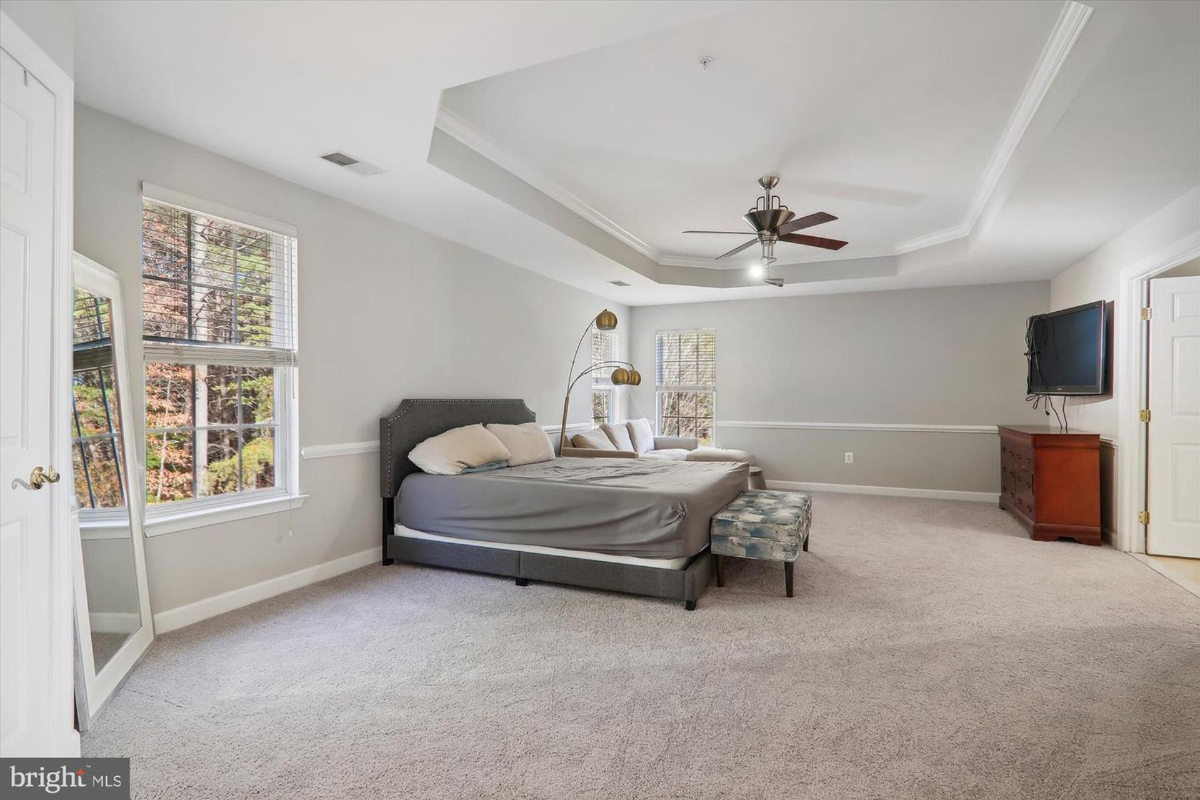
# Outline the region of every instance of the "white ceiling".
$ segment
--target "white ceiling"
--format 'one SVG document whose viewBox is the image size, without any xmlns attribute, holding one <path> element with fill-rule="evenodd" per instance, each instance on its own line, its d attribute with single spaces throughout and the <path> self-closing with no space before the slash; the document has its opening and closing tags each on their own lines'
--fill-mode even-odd
<svg viewBox="0 0 1200 800">
<path fill-rule="evenodd" d="M 714 257 L 753 237 L 741 216 L 756 202 L 759 175 L 780 175 L 779 195 L 799 216 L 822 209 L 840 218 L 807 233 L 850 240 L 838 258 L 895 253 L 897 244 L 957 225 L 965 214 L 983 173 L 1059 16 L 1060 4 L 1043 2 L 961 3 L 937 1 L 882 4 L 844 3 L 780 4 L 763 13 L 735 15 L 633 40 L 452 89 L 443 98 L 442 107 L 497 145 L 504 147 L 646 244 L 660 257 Z M 784 262 L 828 259 L 829 252 L 781 243 L 776 252 Z M 744 230 L 742 237 L 683 235 L 683 229 Z M 724 265 L 744 266 L 760 256 L 753 247 Z M 704 71 L 697 60 L 702 54 L 715 59 Z"/>
<path fill-rule="evenodd" d="M 737 2 L 447 3 L 271 2 L 95 2 L 77 3 L 77 97 L 81 102 L 577 286 L 633 304 L 1031 279 L 1051 276 L 1200 182 L 1200 2 L 1090 2 L 1091 16 L 1056 2 L 741 3 Z M 797 253 L 784 290 L 756 285 L 734 272 L 690 268 L 740 240 L 680 236 L 684 228 L 738 229 L 740 215 L 754 201 L 757 174 L 778 171 L 783 200 L 801 214 L 823 209 L 841 218 L 810 233 L 852 240 L 833 262 Z M 388 173 L 364 180 L 317 159 L 335 149 L 382 166 Z M 1042 48 L 1070 41 L 1065 59 Z M 703 53 L 717 58 L 706 73 L 694 61 Z M 634 285 L 619 290 L 606 283 L 619 278 Z"/>
</svg>

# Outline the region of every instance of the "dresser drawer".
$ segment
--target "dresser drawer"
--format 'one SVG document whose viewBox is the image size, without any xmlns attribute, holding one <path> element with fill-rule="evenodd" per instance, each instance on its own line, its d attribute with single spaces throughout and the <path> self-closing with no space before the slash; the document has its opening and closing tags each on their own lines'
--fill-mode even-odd
<svg viewBox="0 0 1200 800">
<path fill-rule="evenodd" d="M 1001 442 L 1001 505 L 1008 510 L 1027 528 L 1035 539 L 1048 540 L 1066 536 L 1097 545 L 1100 540 L 1099 517 L 1099 435 L 1053 430 L 1039 426 L 1001 426 L 999 430 Z"/>
</svg>

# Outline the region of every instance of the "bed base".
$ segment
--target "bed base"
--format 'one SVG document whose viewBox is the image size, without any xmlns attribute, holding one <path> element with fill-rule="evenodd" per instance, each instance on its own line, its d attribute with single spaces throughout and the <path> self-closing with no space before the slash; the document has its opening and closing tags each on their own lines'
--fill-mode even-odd
<svg viewBox="0 0 1200 800">
<path fill-rule="evenodd" d="M 410 538 L 387 534 L 384 538 L 384 565 L 397 561 L 511 577 L 518 586 L 527 586 L 531 580 L 536 581 L 680 600 L 687 610 L 694 610 L 699 597 L 705 590 L 714 572 L 713 558 L 707 549 L 693 558 L 683 570 L 665 569 L 560 556 Z"/>
</svg>

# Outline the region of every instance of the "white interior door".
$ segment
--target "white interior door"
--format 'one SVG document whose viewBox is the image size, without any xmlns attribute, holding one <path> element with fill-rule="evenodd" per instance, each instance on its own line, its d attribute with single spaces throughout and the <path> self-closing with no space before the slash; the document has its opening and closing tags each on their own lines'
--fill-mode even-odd
<svg viewBox="0 0 1200 800">
<path fill-rule="evenodd" d="M 8 757 L 52 754 L 60 734 L 51 710 L 56 706 L 54 678 L 55 636 L 60 634 L 55 616 L 55 552 L 53 495 L 65 489 L 50 482 L 35 490 L 28 483 L 36 466 L 52 474 L 71 465 L 53 464 L 54 386 L 53 382 L 55 171 L 55 96 L 6 51 L 0 49 L 0 499 L 0 753 Z"/>
<path fill-rule="evenodd" d="M 1200 277 L 1151 279 L 1150 361 L 1149 368 L 1151 416 L 1148 439 L 1148 509 L 1151 518 L 1147 528 L 1147 551 L 1152 554 L 1200 558 Z"/>
</svg>

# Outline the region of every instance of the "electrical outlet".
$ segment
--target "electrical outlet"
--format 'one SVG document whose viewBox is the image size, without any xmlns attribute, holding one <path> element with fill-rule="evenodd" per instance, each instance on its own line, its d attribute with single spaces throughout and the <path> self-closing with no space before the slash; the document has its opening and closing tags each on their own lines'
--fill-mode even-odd
<svg viewBox="0 0 1200 800">
<path fill-rule="evenodd" d="M 854 452 L 846 452 L 844 455 L 844 460 L 846 464 L 852 464 L 854 461 Z"/>
</svg>

